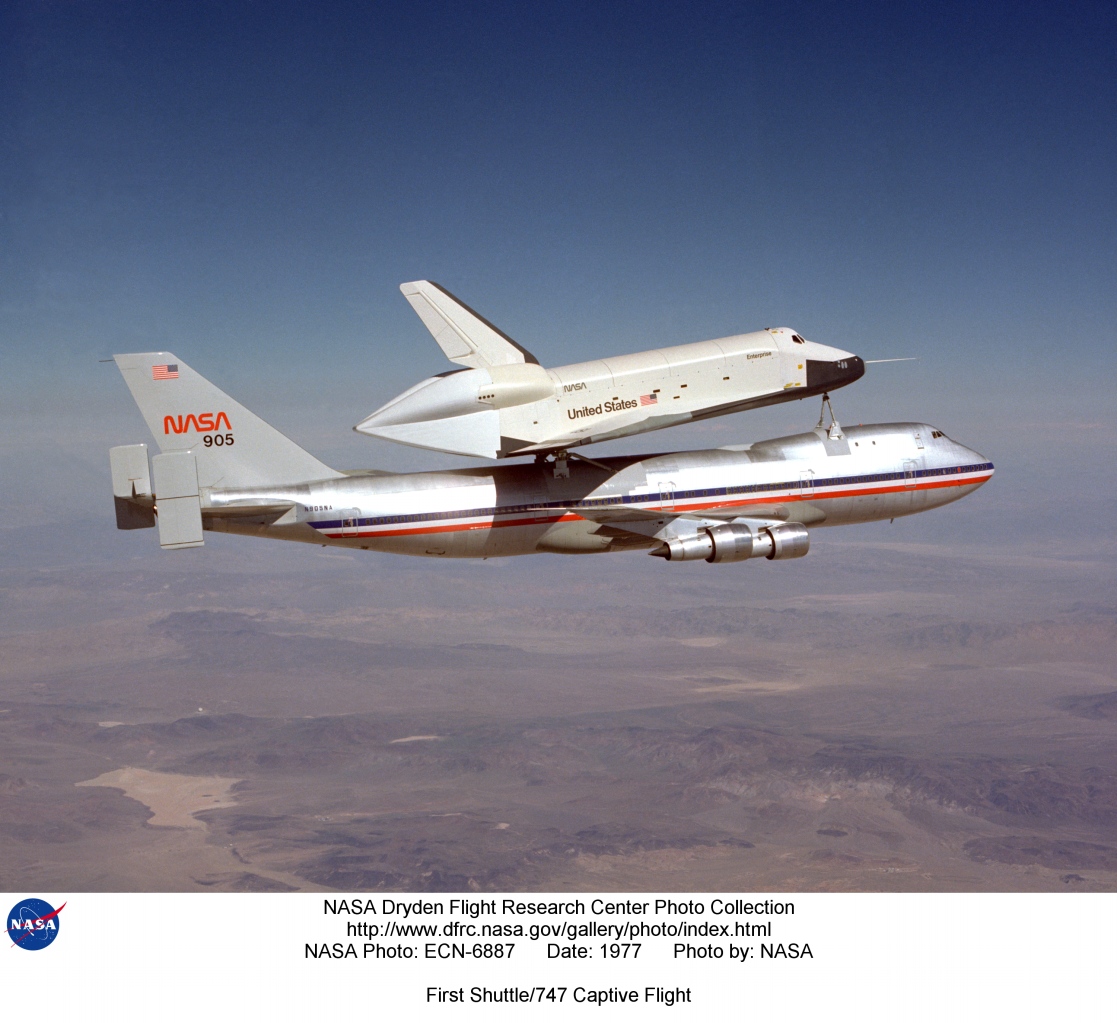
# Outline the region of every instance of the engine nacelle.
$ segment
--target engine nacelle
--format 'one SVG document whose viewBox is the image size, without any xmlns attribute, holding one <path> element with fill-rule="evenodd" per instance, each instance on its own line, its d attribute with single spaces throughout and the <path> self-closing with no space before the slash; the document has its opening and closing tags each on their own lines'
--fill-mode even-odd
<svg viewBox="0 0 1117 1023">
<path fill-rule="evenodd" d="M 710 527 L 705 531 L 710 537 L 713 543 L 713 553 L 706 559 L 711 562 L 734 562 L 767 555 L 763 540 L 758 544 L 758 538 L 748 525 L 727 523 Z M 771 547 L 771 539 L 765 535 L 764 539 Z"/>
<path fill-rule="evenodd" d="M 711 560 L 714 552 L 714 543 L 708 532 L 704 530 L 695 535 L 681 538 L 673 537 L 666 540 L 666 548 L 653 552 L 671 561 L 700 560 Z"/>
<path fill-rule="evenodd" d="M 768 527 L 763 531 L 771 536 L 773 546 L 771 553 L 764 555 L 771 560 L 802 557 L 808 553 L 810 544 L 808 530 L 800 523 L 788 523 L 776 526 Z"/>
<path fill-rule="evenodd" d="M 732 562 L 761 557 L 771 560 L 801 557 L 809 551 L 809 537 L 807 529 L 799 523 L 784 524 L 765 527 L 754 533 L 748 525 L 737 523 L 727 523 L 710 527 L 703 532 L 712 539 L 713 551 L 706 560 L 710 562 Z"/>
<path fill-rule="evenodd" d="M 666 540 L 664 546 L 650 553 L 670 561 L 703 560 L 713 563 L 734 562 L 762 557 L 772 560 L 801 557 L 809 552 L 809 533 L 802 524 L 792 523 L 764 527 L 755 533 L 748 525 L 737 523 L 725 523 L 706 528 L 689 537 L 673 537 Z"/>
</svg>

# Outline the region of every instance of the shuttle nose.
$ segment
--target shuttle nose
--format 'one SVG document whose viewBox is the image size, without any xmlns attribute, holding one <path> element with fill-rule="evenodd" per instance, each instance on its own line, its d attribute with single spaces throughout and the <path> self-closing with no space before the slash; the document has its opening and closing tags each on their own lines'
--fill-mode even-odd
<svg viewBox="0 0 1117 1023">
<path fill-rule="evenodd" d="M 862 358 L 854 355 L 843 354 L 841 358 L 830 360 L 807 359 L 806 368 L 807 388 L 812 391 L 822 391 L 831 390 L 847 385 L 861 378 L 865 371 L 865 364 Z"/>
</svg>

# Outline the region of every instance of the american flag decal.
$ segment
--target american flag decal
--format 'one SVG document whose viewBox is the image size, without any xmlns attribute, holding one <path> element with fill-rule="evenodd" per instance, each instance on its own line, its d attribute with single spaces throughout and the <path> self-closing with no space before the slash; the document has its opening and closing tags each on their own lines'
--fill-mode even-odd
<svg viewBox="0 0 1117 1023">
<path fill-rule="evenodd" d="M 644 395 L 639 397 L 640 405 L 644 406 L 658 403 L 657 402 L 657 396 L 655 393 Z"/>
<path fill-rule="evenodd" d="M 178 379 L 178 364 L 168 364 L 166 365 L 157 365 L 152 367 L 152 377 L 154 381 Z"/>
</svg>

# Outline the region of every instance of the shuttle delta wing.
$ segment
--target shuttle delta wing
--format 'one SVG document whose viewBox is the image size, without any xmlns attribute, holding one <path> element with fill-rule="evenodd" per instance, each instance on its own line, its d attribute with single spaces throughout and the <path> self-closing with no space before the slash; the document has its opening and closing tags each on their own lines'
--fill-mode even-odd
<svg viewBox="0 0 1117 1023">
<path fill-rule="evenodd" d="M 401 284 L 401 291 L 450 361 L 475 369 L 538 362 L 533 355 L 438 284 L 428 281 L 417 281 Z"/>
</svg>

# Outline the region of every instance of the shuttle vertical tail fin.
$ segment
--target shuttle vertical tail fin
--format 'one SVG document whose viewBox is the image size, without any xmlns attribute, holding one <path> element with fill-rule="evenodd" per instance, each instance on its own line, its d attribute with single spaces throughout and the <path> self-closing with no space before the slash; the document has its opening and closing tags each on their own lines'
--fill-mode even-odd
<svg viewBox="0 0 1117 1023">
<path fill-rule="evenodd" d="M 539 362 L 532 354 L 439 285 L 429 281 L 416 281 L 402 284 L 399 288 L 450 361 L 474 368 Z"/>
</svg>

